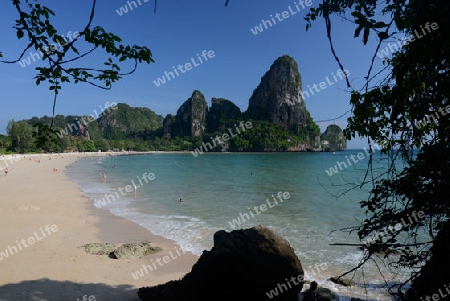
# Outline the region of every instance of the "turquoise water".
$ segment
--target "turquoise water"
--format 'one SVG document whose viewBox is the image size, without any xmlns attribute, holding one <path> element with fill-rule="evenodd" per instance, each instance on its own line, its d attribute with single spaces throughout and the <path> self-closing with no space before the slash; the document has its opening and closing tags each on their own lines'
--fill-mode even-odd
<svg viewBox="0 0 450 301">
<path fill-rule="evenodd" d="M 355 247 L 329 246 L 333 243 L 361 243 L 356 235 L 336 230 L 356 225 L 364 216 L 358 202 L 367 198 L 368 188 L 360 189 L 357 185 L 363 178 L 367 165 L 367 158 L 356 163 L 346 160 L 363 150 L 350 150 L 336 153 L 261 153 L 241 154 L 231 153 L 219 154 L 209 153 L 195 157 L 191 154 L 155 154 L 147 155 L 96 157 L 79 160 L 68 171 L 69 177 L 78 183 L 85 194 L 94 201 L 101 211 L 105 209 L 131 220 L 149 229 L 154 233 L 174 240 L 184 248 L 192 244 L 192 252 L 199 255 L 213 246 L 213 234 L 220 229 L 230 230 L 258 225 L 267 226 L 288 240 L 300 259 L 308 277 L 336 290 L 343 295 L 359 296 L 374 300 L 390 300 L 380 287 L 382 281 L 375 267 L 370 265 L 365 268 L 365 281 L 373 286 L 365 297 L 363 288 L 341 289 L 326 280 L 331 276 L 337 276 L 356 265 L 363 254 Z M 347 169 L 341 164 L 337 174 L 330 176 L 324 171 L 336 165 L 337 161 L 347 162 Z M 387 162 L 375 160 L 374 167 L 375 173 L 384 171 Z M 320 263 L 327 263 L 327 269 L 314 269 Z M 105 200 L 105 194 L 111 195 L 103 207 L 99 201 Z M 363 281 L 360 273 L 353 278 L 358 283 Z M 155 176 L 148 179 L 144 180 L 144 173 Z M 107 175 L 105 183 L 102 178 L 101 172 Z M 260 209 L 262 204 L 266 204 L 264 213 Z M 133 185 L 139 186 L 134 194 Z M 277 198 L 278 192 L 285 193 Z"/>
</svg>

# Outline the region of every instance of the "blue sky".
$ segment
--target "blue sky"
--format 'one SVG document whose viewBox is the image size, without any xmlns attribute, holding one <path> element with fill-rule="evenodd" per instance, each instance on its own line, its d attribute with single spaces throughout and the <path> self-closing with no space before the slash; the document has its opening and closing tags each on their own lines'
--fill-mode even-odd
<svg viewBox="0 0 450 301">
<path fill-rule="evenodd" d="M 306 0 L 302 7 L 299 1 L 287 0 L 230 0 L 228 7 L 224 6 L 225 0 L 159 0 L 156 15 L 153 1 L 135 0 L 136 6 L 132 10 L 125 0 L 98 0 L 94 23 L 120 36 L 125 44 L 136 44 L 146 46 L 151 49 L 155 63 L 141 65 L 136 73 L 119 81 L 108 92 L 85 84 L 65 84 L 59 96 L 55 114 L 89 115 L 107 102 L 123 102 L 132 106 L 147 107 L 161 115 L 174 114 L 180 105 L 189 98 L 194 90 L 200 90 L 205 96 L 210 106 L 211 97 L 220 97 L 230 99 L 244 111 L 248 108 L 248 100 L 264 74 L 278 57 L 285 54 L 292 56 L 298 64 L 303 84 L 303 90 L 326 81 L 326 76 L 333 84 L 306 98 L 306 106 L 315 121 L 334 118 L 349 110 L 349 93 L 344 80 L 334 81 L 333 76 L 339 68 L 332 55 L 326 35 L 324 22 L 320 20 L 314 23 L 312 29 L 306 31 L 304 17 L 309 9 Z M 0 64 L 0 88 L 3 108 L 0 112 L 0 133 L 5 134 L 7 122 L 12 119 L 17 120 L 52 114 L 53 96 L 46 85 L 36 86 L 33 79 L 36 72 L 34 68 L 43 64 L 38 60 L 23 68 L 18 64 Z M 354 25 L 336 18 L 333 23 L 333 37 L 336 50 L 344 66 L 350 73 L 349 77 L 354 87 L 360 88 L 375 48 L 374 44 L 363 45 L 360 38 L 353 38 Z M 64 1 L 39 1 L 56 12 L 54 20 L 59 34 L 66 36 L 68 32 L 81 31 L 87 21 L 92 0 Z M 0 29 L 1 39 L 0 48 L 6 60 L 16 59 L 26 44 L 26 40 L 17 40 L 15 32 L 12 28 L 17 15 L 10 1 L 3 1 L 0 5 Z M 215 56 L 158 87 L 153 83 L 166 72 L 173 71 L 172 66 L 184 65 L 194 59 L 198 64 L 197 53 L 204 51 L 214 51 Z M 288 17 L 255 35 L 250 29 L 284 11 L 288 11 Z M 82 65 L 102 67 L 104 57 L 99 53 L 84 60 Z M 322 131 L 332 122 L 342 127 L 346 126 L 347 115 L 335 121 L 318 123 Z M 367 142 L 357 139 L 349 142 L 349 148 L 363 148 Z M 116 10 L 128 6 L 128 12 L 120 16 Z M 311 0 L 313 8 L 318 4 L 317 0 Z M 377 58 L 377 66 L 381 66 L 382 60 Z M 296 13 L 292 15 L 288 6 Z"/>
</svg>

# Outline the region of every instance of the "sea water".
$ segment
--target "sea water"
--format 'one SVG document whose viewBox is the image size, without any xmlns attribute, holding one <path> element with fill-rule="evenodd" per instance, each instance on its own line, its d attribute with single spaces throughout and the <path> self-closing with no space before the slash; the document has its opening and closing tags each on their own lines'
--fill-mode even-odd
<svg viewBox="0 0 450 301">
<path fill-rule="evenodd" d="M 379 261 L 380 267 L 370 262 L 361 271 L 347 275 L 358 285 L 348 288 L 338 286 L 327 280 L 332 276 L 338 276 L 356 266 L 361 260 L 363 253 L 358 247 L 330 245 L 336 243 L 361 243 L 356 234 L 341 229 L 359 225 L 365 216 L 359 202 L 367 199 L 369 187 L 359 187 L 366 173 L 368 159 L 349 160 L 351 154 L 355 156 L 364 150 L 348 150 L 334 153 L 208 153 L 195 157 L 189 153 L 93 157 L 78 160 L 67 172 L 70 178 L 78 183 L 86 196 L 97 202 L 109 195 L 105 206 L 92 206 L 96 210 L 108 210 L 116 215 L 124 217 L 148 229 L 153 233 L 173 240 L 183 248 L 189 245 L 193 253 L 200 256 L 204 250 L 209 250 L 213 245 L 213 236 L 216 231 L 247 228 L 257 225 L 267 226 L 288 241 L 299 258 L 305 271 L 305 279 L 313 280 L 339 294 L 339 300 L 350 300 L 350 296 L 364 298 L 368 300 L 391 300 L 385 289 L 385 280 L 392 284 L 406 278 L 406 272 L 390 270 Z M 373 172 L 377 174 L 386 171 L 387 163 L 380 154 L 374 154 Z M 337 167 L 337 173 L 329 174 L 332 167 Z M 379 268 L 385 274 L 386 280 L 380 276 Z M 363 283 L 368 284 L 369 290 L 362 289 Z M 106 180 L 101 176 L 106 173 Z"/>
</svg>

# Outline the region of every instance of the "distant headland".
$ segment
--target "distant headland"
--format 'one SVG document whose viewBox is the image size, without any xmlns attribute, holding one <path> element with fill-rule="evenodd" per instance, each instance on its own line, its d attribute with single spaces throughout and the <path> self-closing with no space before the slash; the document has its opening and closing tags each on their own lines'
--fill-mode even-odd
<svg viewBox="0 0 450 301">
<path fill-rule="evenodd" d="M 8 125 L 8 136 L 0 137 L 4 144 L 3 151 L 22 152 L 61 152 L 78 151 L 85 152 L 114 150 L 119 151 L 163 151 L 238 152 L 305 152 L 334 151 L 347 149 L 347 142 L 340 127 L 331 123 L 323 134 L 306 108 L 302 92 L 302 81 L 297 64 L 293 58 L 287 55 L 283 55 L 275 60 L 268 71 L 262 77 L 260 83 L 253 92 L 249 100 L 248 107 L 244 112 L 230 100 L 222 98 L 212 98 L 210 107 L 203 94 L 197 90 L 180 106 L 175 115 L 169 114 L 164 117 L 145 107 L 132 107 L 124 103 L 107 103 L 101 108 L 102 112 L 85 116 L 57 115 L 53 118 L 47 116 L 18 121 L 10 121 Z M 36 124 L 46 127 L 53 126 L 48 132 L 50 139 L 35 146 L 33 139 L 43 138 L 37 133 Z"/>
</svg>

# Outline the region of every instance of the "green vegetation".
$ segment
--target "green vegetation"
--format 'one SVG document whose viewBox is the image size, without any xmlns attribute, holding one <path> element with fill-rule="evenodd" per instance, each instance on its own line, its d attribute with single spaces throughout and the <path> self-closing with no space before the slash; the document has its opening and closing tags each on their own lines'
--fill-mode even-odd
<svg viewBox="0 0 450 301">
<path fill-rule="evenodd" d="M 34 145 L 33 140 L 32 128 L 26 121 L 22 121 L 16 122 L 12 120 L 8 123 L 7 128 L 8 135 L 11 140 L 11 151 L 22 153 L 31 152 L 35 151 L 35 143 Z"/>
<path fill-rule="evenodd" d="M 164 136 L 163 129 L 163 118 L 147 108 L 133 108 L 126 104 L 119 103 L 116 109 L 107 110 L 95 120 L 88 116 L 56 115 L 53 121 L 53 130 L 48 128 L 52 121 L 51 117 L 45 116 L 40 118 L 34 117 L 28 120 L 17 121 L 11 120 L 7 127 L 8 136 L 2 136 L 0 142 L 2 152 L 10 151 L 22 153 L 35 152 L 54 152 L 77 151 L 90 152 L 114 150 L 153 151 L 190 151 L 201 146 L 203 142 L 211 142 L 211 137 L 221 136 L 231 130 L 236 136 L 227 141 L 226 151 L 266 151 L 311 150 L 309 146 L 320 133 L 319 127 L 315 124 L 306 110 L 306 116 L 307 122 L 306 126 L 296 125 L 291 129 L 270 122 L 262 119 L 247 119 L 237 106 L 229 100 L 223 99 L 214 99 L 212 108 L 206 116 L 206 131 L 202 137 L 189 135 L 191 125 L 181 120 L 181 112 L 179 117 L 168 115 L 171 124 L 169 135 Z M 252 128 L 238 133 L 235 127 L 242 121 L 252 121 Z M 193 99 L 192 105 L 197 108 L 196 115 L 201 115 L 202 110 L 207 110 L 200 99 Z M 41 144 L 37 143 L 41 135 L 46 137 Z M 221 144 L 211 151 L 222 151 Z M 185 125 L 185 131 L 179 131 Z"/>
<path fill-rule="evenodd" d="M 6 151 L 12 149 L 12 141 L 10 137 L 9 136 L 1 135 L 0 133 L 0 154 L 7 154 L 11 152 L 12 151 Z"/>
<path fill-rule="evenodd" d="M 356 231 L 361 240 L 369 239 L 378 233 L 421 211 L 425 213 L 423 217 L 400 230 L 385 233 L 369 246 L 360 264 L 349 272 L 353 272 L 377 256 L 377 250 L 393 250 L 401 255 L 386 260 L 389 266 L 412 271 L 409 280 L 390 289 L 398 294 L 397 299 L 405 300 L 404 287 L 410 280 L 413 290 L 410 300 L 421 300 L 435 296 L 438 290 L 450 281 L 448 270 L 448 246 L 438 242 L 437 237 L 446 242 L 449 238 L 450 216 L 449 190 L 450 184 L 450 118 L 441 118 L 435 122 L 428 122 L 425 126 L 416 127 L 415 122 L 446 108 L 450 107 L 450 59 L 450 41 L 447 37 L 450 30 L 448 19 L 450 8 L 448 1 L 403 0 L 393 1 L 336 0 L 319 4 L 307 14 L 307 30 L 315 19 L 323 18 L 327 26 L 327 36 L 332 44 L 331 21 L 342 17 L 349 18 L 356 28 L 348 34 L 358 38 L 362 34 L 363 45 L 369 44 L 369 37 L 375 36 L 374 42 L 378 47 L 373 55 L 374 60 L 378 50 L 388 42 L 408 36 L 408 41 L 390 57 L 385 59 L 381 70 L 377 70 L 373 61 L 369 66 L 363 87 L 353 87 L 347 82 L 352 91 L 349 97 L 353 115 L 348 119 L 348 125 L 344 132 L 348 140 L 357 136 L 367 139 L 370 150 L 374 142 L 382 142 L 383 152 L 387 155 L 386 170 L 378 173 L 372 170 L 372 155 L 369 159 L 369 165 L 366 176 L 358 187 L 369 185 L 370 191 L 366 200 L 361 201 L 361 206 L 366 215 L 352 231 Z M 426 26 L 435 22 L 439 30 L 431 31 L 419 38 L 413 36 Z M 333 51 L 337 62 L 341 64 L 337 54 Z"/>
<path fill-rule="evenodd" d="M 383 141 L 384 152 L 389 155 L 388 170 L 380 175 L 373 175 L 370 165 L 367 176 L 359 186 L 372 185 L 370 195 L 361 204 L 367 215 L 355 229 L 362 240 L 393 225 L 414 212 L 425 210 L 426 216 L 421 220 L 395 232 L 385 233 L 374 245 L 369 247 L 359 266 L 349 272 L 355 271 L 376 256 L 376 250 L 395 250 L 401 254 L 389 265 L 412 269 L 411 280 L 418 296 L 434 296 L 438 289 L 448 282 L 448 272 L 444 260 L 447 255 L 435 242 L 435 238 L 442 234 L 444 228 L 450 225 L 450 209 L 448 200 L 450 183 L 450 144 L 449 140 L 450 118 L 442 118 L 437 122 L 431 122 L 420 128 L 414 127 L 414 121 L 422 120 L 441 108 L 449 106 L 450 58 L 450 41 L 447 37 L 450 30 L 448 1 L 405 0 L 391 1 L 336 0 L 319 2 L 306 16 L 306 29 L 310 28 L 313 21 L 324 18 L 327 30 L 326 34 L 332 46 L 332 20 L 336 18 L 352 21 L 356 28 L 350 35 L 362 38 L 364 46 L 375 33 L 377 52 L 384 42 L 409 37 L 421 31 L 423 25 L 435 21 L 439 26 L 439 30 L 404 44 L 398 52 L 384 61 L 384 70 L 374 70 L 375 52 L 362 88 L 353 88 L 350 98 L 353 114 L 345 133 L 347 139 L 358 136 L 368 138 L 369 145 L 374 141 Z M 79 54 L 74 42 L 68 44 L 60 51 L 46 51 L 54 41 L 61 40 L 49 17 L 55 13 L 37 1 L 23 0 L 13 0 L 19 18 L 14 27 L 19 39 L 26 37 L 30 42 L 18 58 L 3 63 L 19 62 L 29 48 L 45 54 L 43 58 L 49 66 L 37 68 L 36 84 L 48 81 L 49 89 L 55 92 L 55 100 L 63 82 L 85 82 L 107 89 L 124 75 L 135 72 L 119 73 L 119 63 L 128 60 L 138 63 L 153 62 L 151 51 L 145 47 L 118 45 L 121 41 L 119 37 L 99 27 L 91 28 L 92 16 L 76 43 L 84 41 L 93 50 Z M 46 144 L 40 146 L 41 150 L 78 148 L 88 150 L 104 147 L 124 149 L 145 149 L 178 150 L 191 149 L 201 144 L 200 137 L 184 137 L 162 138 L 161 129 L 146 128 L 143 132 L 130 132 L 125 128 L 111 132 L 114 128 L 113 123 L 96 133 L 95 123 L 87 125 L 95 140 L 88 140 L 80 133 L 62 137 L 55 144 L 52 139 Z M 260 138 L 249 137 L 250 131 L 230 141 L 230 148 L 246 150 L 258 148 L 286 149 L 296 138 L 299 142 L 318 134 L 317 127 L 309 121 L 305 128 L 297 127 L 297 134 L 260 120 L 254 120 L 254 128 L 259 130 Z M 30 125 L 38 120 L 12 122 L 8 123 L 8 137 L 0 136 L 0 151 L 28 152 L 38 151 L 39 144 L 33 143 L 41 136 Z M 108 58 L 101 67 L 84 66 L 79 61 L 97 49 L 105 49 Z M 441 268 L 432 270 L 433 281 L 421 288 L 415 281 L 421 277 L 423 282 L 427 282 L 425 264 L 439 263 L 439 253 L 443 253 Z M 64 128 L 72 117 L 55 116 L 54 125 L 56 129 Z M 340 67 L 344 69 L 333 47 L 330 48 Z M 427 234 L 429 239 L 425 241 L 418 241 L 419 234 Z M 402 285 L 397 285 L 397 293 L 403 297 Z M 90 15 L 94 16 L 95 4 Z M 300 75 L 296 81 L 301 85 Z M 352 88 L 348 78 L 347 87 Z M 56 136 L 51 130 L 48 135 Z"/>
<path fill-rule="evenodd" d="M 106 114 L 102 114 L 97 121 L 98 121 L 99 136 L 95 140 L 102 138 L 109 140 L 123 140 L 129 138 L 134 137 L 150 132 L 154 131 L 160 128 L 162 124 L 163 118 L 162 116 L 158 115 L 148 108 L 143 107 L 133 108 L 126 104 L 120 103 L 115 110 L 111 110 Z M 93 122 L 94 128 L 96 123 Z M 89 129 L 90 130 L 91 123 L 90 122 Z"/>
<path fill-rule="evenodd" d="M 93 19 L 95 14 L 96 2 L 92 5 L 90 15 L 82 31 L 78 33 L 78 37 L 68 42 L 59 34 L 57 28 L 53 24 L 54 11 L 37 1 L 31 0 L 13 0 L 12 4 L 17 12 L 18 18 L 13 27 L 16 31 L 17 38 L 26 40 L 26 47 L 17 58 L 10 60 L 0 60 L 0 62 L 9 64 L 19 62 L 24 56 L 28 49 L 32 49 L 43 54 L 42 58 L 45 64 L 36 68 L 37 72 L 34 78 L 37 86 L 43 83 L 48 84 L 48 89 L 54 93 L 54 104 L 56 104 L 57 97 L 61 90 L 64 83 L 87 83 L 103 89 L 111 89 L 113 83 L 119 80 L 124 76 L 134 73 L 140 63 L 150 63 L 154 62 L 151 51 L 146 46 L 132 45 L 124 45 L 121 38 L 99 26 L 93 26 Z M 84 66 L 84 59 L 101 51 L 105 58 L 105 62 L 96 66 Z M 133 63 L 131 70 L 122 71 L 120 66 L 129 62 Z M 65 41 L 61 50 L 51 46 L 57 41 Z M 5 55 L 0 51 L 0 59 Z"/>
<path fill-rule="evenodd" d="M 227 127 L 229 128 L 238 121 L 241 117 L 241 112 L 240 108 L 235 105 L 232 101 L 226 99 L 220 98 L 212 98 L 212 104 L 207 116 L 207 126 L 209 131 L 213 132 L 218 131 L 224 131 Z"/>
<path fill-rule="evenodd" d="M 322 148 L 326 151 L 334 151 L 339 150 L 346 149 L 347 145 L 347 141 L 343 134 L 343 133 L 342 129 L 338 126 L 334 124 L 328 126 L 326 130 L 320 137 Z M 327 143 L 329 144 L 325 144 L 325 141 L 329 142 Z"/>
<path fill-rule="evenodd" d="M 229 140 L 229 147 L 228 151 L 283 151 L 294 150 L 314 140 L 316 136 L 320 135 L 319 128 L 314 127 L 308 128 L 303 128 L 298 125 L 291 130 L 286 129 L 284 126 L 274 124 L 268 121 L 256 120 L 251 119 L 241 121 L 249 121 L 252 123 L 252 127 L 243 131 L 241 129 L 239 134 Z M 229 134 L 228 129 L 237 134 L 234 124 L 239 125 L 240 119 L 223 131 L 217 131 L 212 133 L 205 137 L 204 142 L 211 142 L 211 137 L 216 137 L 217 134 L 220 138 L 224 134 Z M 223 146 L 218 146 L 212 150 L 220 151 Z"/>
</svg>

